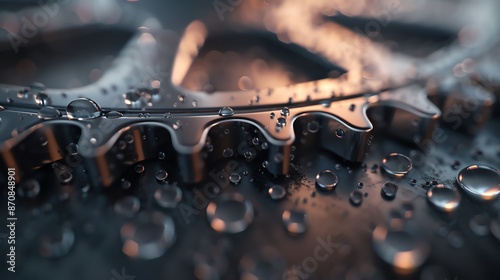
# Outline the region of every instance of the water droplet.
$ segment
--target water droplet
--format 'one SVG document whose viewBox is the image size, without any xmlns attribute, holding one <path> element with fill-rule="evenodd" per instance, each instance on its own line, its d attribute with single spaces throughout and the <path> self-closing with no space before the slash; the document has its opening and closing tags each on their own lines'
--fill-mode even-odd
<svg viewBox="0 0 500 280">
<path fill-rule="evenodd" d="M 168 173 L 164 170 L 161 170 L 157 171 L 156 175 L 156 179 L 161 182 L 165 181 L 167 178 L 168 177 Z"/>
<path fill-rule="evenodd" d="M 160 188 L 156 190 L 154 196 L 156 201 L 161 207 L 168 208 L 173 208 L 177 207 L 178 204 L 182 198 L 182 192 L 180 188 L 176 185 L 173 185 L 167 184 L 160 187 Z"/>
<path fill-rule="evenodd" d="M 480 236 L 484 236 L 488 234 L 489 226 L 489 222 L 487 218 L 483 215 L 475 215 L 469 222 L 470 229 L 477 235 Z"/>
<path fill-rule="evenodd" d="M 330 170 L 323 170 L 316 175 L 316 187 L 317 187 L 321 190 L 329 191 L 334 190 L 337 185 L 338 181 L 338 177 L 335 173 Z"/>
<path fill-rule="evenodd" d="M 246 76 L 242 76 L 239 80 L 238 83 L 238 87 L 242 90 L 249 90 L 254 88 L 254 84 L 252 79 L 250 77 Z"/>
<path fill-rule="evenodd" d="M 58 258 L 67 255 L 73 246 L 74 245 L 75 237 L 73 230 L 71 228 L 64 226 L 58 226 L 51 229 L 40 237 L 39 244 L 40 254 L 45 257 Z"/>
<path fill-rule="evenodd" d="M 158 159 L 162 160 L 165 159 L 166 155 L 164 152 L 159 152 L 158 155 Z"/>
<path fill-rule="evenodd" d="M 356 107 L 356 105 L 355 104 L 351 104 L 349 107 L 350 112 L 351 111 L 354 111 Z"/>
<path fill-rule="evenodd" d="M 404 155 L 396 153 L 391 153 L 382 159 L 382 164 L 381 166 L 383 170 L 389 174 L 396 176 L 403 176 L 407 174 L 412 168 L 413 167 L 412 162 L 410 158 Z"/>
<path fill-rule="evenodd" d="M 359 182 L 357 186 L 359 186 L 357 187 L 361 189 L 364 185 L 362 182 Z"/>
<path fill-rule="evenodd" d="M 253 145 L 259 145 L 260 143 L 260 141 L 258 137 L 253 137 L 251 141 Z"/>
<path fill-rule="evenodd" d="M 241 179 L 241 175 L 238 173 L 235 172 L 230 174 L 229 179 L 232 184 L 236 184 L 235 185 L 240 183 Z"/>
<path fill-rule="evenodd" d="M 178 99 L 180 102 L 184 102 L 186 98 L 185 95 L 181 94 L 182 95 L 178 95 Z"/>
<path fill-rule="evenodd" d="M 275 185 L 270 188 L 269 187 L 268 193 L 270 197 L 274 200 L 279 200 L 283 199 L 286 195 L 287 194 L 286 190 L 283 186 L 279 185 Z"/>
<path fill-rule="evenodd" d="M 44 106 L 48 105 L 48 104 L 50 100 L 49 96 L 45 93 L 43 92 L 39 92 L 34 95 L 35 102 L 40 106 Z"/>
<path fill-rule="evenodd" d="M 37 114 L 38 118 L 41 119 L 47 120 L 57 118 L 61 116 L 61 115 L 60 111 L 54 108 L 49 106 L 45 106 L 40 109 Z"/>
<path fill-rule="evenodd" d="M 6 109 L 4 107 L 0 105 L 0 111 L 4 111 Z"/>
<path fill-rule="evenodd" d="M 167 118 L 172 118 L 173 115 L 169 112 L 168 112 L 164 114 L 163 117 L 169 119 Z"/>
<path fill-rule="evenodd" d="M 335 133 L 336 137 L 341 138 L 345 135 L 345 134 L 344 130 L 343 130 L 339 128 L 340 129 L 336 129 Z"/>
<path fill-rule="evenodd" d="M 248 254 L 243 257 L 240 262 L 239 267 L 241 272 L 240 279 L 252 280 L 277 279 L 281 279 L 286 269 L 285 261 L 279 253 L 274 249 L 270 247 L 264 247 L 257 252 L 253 254 Z"/>
<path fill-rule="evenodd" d="M 320 126 L 318 122 L 316 121 L 312 121 L 307 124 L 307 130 L 311 133 L 315 133 L 319 131 Z"/>
<path fill-rule="evenodd" d="M 407 232 L 400 230 L 389 230 L 381 226 L 377 226 L 373 231 L 372 235 L 372 239 L 374 250 L 381 259 L 394 267 L 397 271 L 404 272 L 408 272 L 413 271 L 422 265 L 425 261 L 429 253 L 429 248 L 427 244 Z"/>
<path fill-rule="evenodd" d="M 267 168 L 269 166 L 269 162 L 268 161 L 264 161 L 262 164 L 263 169 L 264 168 Z"/>
<path fill-rule="evenodd" d="M 123 114 L 117 111 L 111 111 L 107 113 L 106 116 L 109 119 L 116 119 L 124 116 L 123 115 Z"/>
<path fill-rule="evenodd" d="M 281 115 L 286 117 L 290 115 L 290 111 L 288 107 L 283 107 L 281 110 Z"/>
<path fill-rule="evenodd" d="M 97 103 L 90 99 L 86 98 L 79 98 L 69 103 L 66 109 L 68 118 L 71 119 L 76 119 L 80 120 L 93 119 L 97 118 L 101 116 L 101 109 Z"/>
<path fill-rule="evenodd" d="M 233 150 L 234 149 L 229 148 L 225 148 L 223 151 L 223 157 L 228 158 L 228 157 L 232 157 L 234 153 Z"/>
<path fill-rule="evenodd" d="M 280 127 L 286 126 L 286 119 L 283 117 L 279 117 L 277 120 L 277 126 Z"/>
<path fill-rule="evenodd" d="M 245 151 L 244 154 L 243 154 L 246 159 L 248 159 L 252 158 L 253 154 L 251 151 Z"/>
<path fill-rule="evenodd" d="M 228 107 L 224 107 L 219 110 L 219 116 L 226 117 L 230 117 L 234 115 L 234 110 L 232 108 Z"/>
<path fill-rule="evenodd" d="M 349 196 L 350 202 L 353 206 L 358 206 L 362 203 L 363 199 L 363 193 L 357 190 L 350 192 L 350 198 Z"/>
<path fill-rule="evenodd" d="M 132 221 L 127 222 L 122 226 L 120 231 L 123 242 L 122 252 L 128 256 L 134 258 L 139 258 L 148 260 L 157 258 L 161 256 L 172 246 L 176 238 L 174 219 L 159 212 L 148 213 L 142 212 L 137 218 Z"/>
<path fill-rule="evenodd" d="M 381 190 L 381 193 L 384 198 L 388 200 L 391 200 L 395 198 L 398 190 L 398 185 L 392 182 L 386 182 L 383 186 Z"/>
<path fill-rule="evenodd" d="M 122 215 L 126 217 L 131 217 L 133 216 L 140 210 L 141 204 L 138 198 L 134 196 L 125 196 L 116 201 L 114 205 L 114 211 L 118 214 Z"/>
<path fill-rule="evenodd" d="M 494 168 L 484 165 L 472 165 L 465 168 L 460 171 L 457 177 L 457 181 L 462 188 L 467 194 L 476 199 L 483 201 L 487 201 L 492 200 L 497 198 L 500 193 L 500 172 Z"/>
<path fill-rule="evenodd" d="M 21 183 L 19 187 L 18 192 L 19 196 L 28 198 L 32 198 L 37 196 L 40 192 L 40 184 L 37 180 L 33 179 L 29 179 Z"/>
<path fill-rule="evenodd" d="M 305 232 L 307 228 L 307 224 L 306 219 L 307 219 L 307 215 L 305 211 L 297 210 L 285 210 L 282 215 L 282 220 L 285 227 L 289 233 L 294 235 L 303 233 Z"/>
<path fill-rule="evenodd" d="M 137 165 L 136 165 L 134 169 L 137 174 L 141 174 L 145 171 L 145 167 L 143 165 L 139 164 Z"/>
<path fill-rule="evenodd" d="M 192 106 L 192 107 L 196 108 L 197 106 L 198 105 L 196 100 L 194 100 L 191 102 Z"/>
<path fill-rule="evenodd" d="M 253 205 L 240 194 L 236 193 L 224 193 L 215 200 L 210 203 L 207 208 L 207 217 L 213 229 L 219 232 L 237 233 L 245 230 L 253 220 L 254 216 Z"/>
<path fill-rule="evenodd" d="M 121 187 L 124 189 L 129 189 L 131 187 L 131 183 L 127 180 L 123 179 L 121 179 Z"/>
<path fill-rule="evenodd" d="M 272 112 L 270 114 L 270 119 L 274 119 L 275 118 L 275 114 L 276 113 Z"/>
<path fill-rule="evenodd" d="M 263 142 L 261 145 L 261 148 L 264 150 L 268 149 L 268 143 L 267 142 Z"/>
<path fill-rule="evenodd" d="M 460 203 L 460 197 L 459 193 L 455 190 L 450 188 L 444 187 L 443 185 L 439 185 L 433 187 L 428 190 L 427 194 L 427 198 L 430 203 L 435 207 L 440 210 L 447 212 L 452 212 L 457 209 Z"/>
</svg>

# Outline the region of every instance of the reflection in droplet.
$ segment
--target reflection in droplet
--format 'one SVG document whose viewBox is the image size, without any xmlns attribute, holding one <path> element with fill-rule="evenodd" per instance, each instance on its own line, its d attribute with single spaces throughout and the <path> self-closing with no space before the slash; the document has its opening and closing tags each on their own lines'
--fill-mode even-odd
<svg viewBox="0 0 500 280">
<path fill-rule="evenodd" d="M 285 227 L 290 234 L 300 234 L 305 232 L 307 228 L 307 224 L 306 219 L 307 219 L 307 215 L 305 211 L 297 210 L 285 210 L 282 215 L 282 220 Z"/>
<path fill-rule="evenodd" d="M 40 109 L 37 114 L 38 118 L 41 119 L 47 120 L 57 118 L 61 116 L 61 115 L 60 111 L 55 108 L 49 106 L 45 106 Z"/>
<path fill-rule="evenodd" d="M 334 190 L 338 183 L 338 177 L 335 173 L 330 170 L 323 170 L 316 175 L 316 180 L 315 182 L 317 187 L 321 190 L 329 191 Z"/>
<path fill-rule="evenodd" d="M 101 109 L 97 103 L 90 99 L 86 98 L 79 98 L 69 103 L 66 109 L 67 115 L 69 119 L 76 119 L 80 120 L 93 119 L 97 118 L 101 116 Z"/>
<path fill-rule="evenodd" d="M 412 162 L 410 158 L 404 155 L 396 153 L 391 153 L 382 159 L 382 164 L 381 166 L 383 170 L 389 174 L 397 176 L 403 176 L 407 174 L 412 168 L 413 167 Z"/>
<path fill-rule="evenodd" d="M 363 195 L 361 191 L 355 190 L 350 193 L 350 198 L 349 196 L 350 202 L 351 204 L 355 206 L 359 206 L 362 202 L 363 198 Z"/>
<path fill-rule="evenodd" d="M 427 198 L 430 203 L 435 207 L 440 210 L 447 212 L 452 212 L 458 208 L 461 199 L 459 194 L 456 190 L 449 188 L 445 187 L 442 185 L 437 185 L 428 190 L 427 194 Z"/>
<path fill-rule="evenodd" d="M 465 168 L 460 171 L 457 177 L 457 181 L 462 188 L 466 193 L 472 197 L 482 201 L 488 201 L 496 199 L 500 193 L 500 172 L 494 168 L 484 165 L 472 165 Z"/>
<path fill-rule="evenodd" d="M 18 191 L 19 196 L 28 198 L 32 198 L 37 196 L 40 192 L 40 184 L 37 180 L 33 179 L 29 179 L 25 181 L 19 186 Z"/>
<path fill-rule="evenodd" d="M 236 185 L 237 183 L 238 185 L 241 180 L 241 175 L 238 173 L 235 172 L 230 174 L 229 179 L 231 183 Z"/>
<path fill-rule="evenodd" d="M 286 195 L 287 194 L 286 190 L 283 186 L 279 185 L 275 185 L 271 187 L 270 187 L 268 191 L 269 196 L 274 200 L 278 200 L 283 199 Z"/>
<path fill-rule="evenodd" d="M 230 117 L 234 115 L 234 110 L 232 108 L 228 107 L 224 107 L 219 110 L 219 115 L 223 117 Z"/>
<path fill-rule="evenodd" d="M 182 198 L 182 192 L 180 188 L 176 185 L 165 184 L 167 185 L 162 185 L 160 188 L 155 191 L 154 195 L 155 199 L 158 204 L 159 205 L 164 208 L 173 208 L 177 207 L 178 204 Z"/>
<path fill-rule="evenodd" d="M 381 190 L 381 193 L 384 198 L 390 200 L 394 199 L 397 193 L 398 189 L 398 185 L 392 182 L 386 182 L 383 186 Z"/>
<path fill-rule="evenodd" d="M 253 205 L 243 195 L 236 193 L 224 193 L 215 200 L 210 203 L 207 208 L 207 217 L 212 228 L 217 231 L 221 232 L 236 233 L 244 231 L 253 221 L 254 215 Z"/>
<path fill-rule="evenodd" d="M 40 106 L 44 106 L 48 105 L 50 99 L 48 95 L 46 93 L 42 92 L 39 92 L 34 95 L 35 102 Z"/>
<path fill-rule="evenodd" d="M 138 198 L 134 196 L 125 196 L 116 201 L 114 205 L 114 211 L 118 214 L 122 215 L 126 217 L 131 217 L 135 215 L 139 210 L 141 206 L 141 204 Z"/>
<path fill-rule="evenodd" d="M 286 117 L 290 115 L 290 111 L 288 107 L 283 107 L 281 110 L 281 115 Z"/>
<path fill-rule="evenodd" d="M 399 230 L 389 230 L 382 226 L 378 226 L 373 230 L 372 239 L 374 250 L 381 259 L 395 268 L 398 272 L 405 273 L 412 272 L 425 262 L 429 252 L 428 245 L 422 241 L 418 240 L 415 236 L 411 235 L 407 232 Z"/>
<path fill-rule="evenodd" d="M 122 252 L 132 258 L 151 259 L 155 259 L 163 255 L 167 249 L 171 247 L 175 241 L 176 237 L 175 229 L 175 225 L 172 218 L 159 212 L 148 213 L 144 212 L 137 216 L 133 221 L 128 221 L 122 226 L 120 231 L 123 242 Z"/>
</svg>

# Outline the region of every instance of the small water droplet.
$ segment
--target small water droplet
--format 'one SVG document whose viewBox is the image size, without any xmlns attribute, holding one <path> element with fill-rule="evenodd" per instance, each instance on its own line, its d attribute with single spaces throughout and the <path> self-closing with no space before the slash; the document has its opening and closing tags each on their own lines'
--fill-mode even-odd
<svg viewBox="0 0 500 280">
<path fill-rule="evenodd" d="M 161 160 L 165 159 L 166 156 L 164 152 L 159 152 L 158 154 L 158 158 Z"/>
<path fill-rule="evenodd" d="M 124 189 L 129 189 L 131 187 L 131 183 L 127 180 L 123 179 L 121 181 L 121 187 Z"/>
<path fill-rule="evenodd" d="M 230 117 L 234 115 L 234 110 L 232 108 L 228 107 L 224 107 L 219 110 L 219 116 L 226 117 Z"/>
<path fill-rule="evenodd" d="M 270 197 L 274 200 L 279 200 L 283 199 L 286 195 L 287 194 L 286 190 L 283 186 L 279 185 L 275 185 L 270 188 L 269 187 L 268 193 Z"/>
<path fill-rule="evenodd" d="M 234 153 L 233 150 L 234 149 L 229 148 L 225 148 L 223 151 L 223 157 L 227 158 L 232 157 Z"/>
<path fill-rule="evenodd" d="M 320 126 L 318 122 L 316 121 L 310 121 L 312 122 L 308 122 L 307 127 L 308 132 L 313 133 L 315 133 L 319 131 Z"/>
<path fill-rule="evenodd" d="M 260 143 L 260 141 L 258 137 L 253 137 L 251 141 L 253 145 L 259 145 Z"/>
<path fill-rule="evenodd" d="M 136 165 L 134 169 L 137 174 L 141 174 L 145 171 L 145 167 L 143 165 L 139 164 L 137 165 Z"/>
<path fill-rule="evenodd" d="M 114 210 L 117 214 L 122 215 L 126 217 L 131 217 L 135 215 L 139 210 L 141 206 L 141 204 L 138 198 L 134 196 L 125 196 L 116 201 L 114 205 Z"/>
<path fill-rule="evenodd" d="M 345 134 L 344 130 L 343 130 L 339 128 L 340 129 L 336 129 L 335 133 L 336 137 L 341 138 L 345 135 Z"/>
<path fill-rule="evenodd" d="M 44 106 L 48 105 L 48 104 L 50 100 L 49 96 L 45 93 L 43 92 L 39 92 L 34 95 L 35 102 L 40 106 Z"/>
<path fill-rule="evenodd" d="M 176 238 L 174 219 L 159 212 L 147 213 L 142 212 L 135 220 L 126 222 L 122 227 L 120 231 L 123 242 L 122 252 L 128 256 L 134 258 L 139 258 L 148 260 L 160 257 L 172 246 Z"/>
<path fill-rule="evenodd" d="M 165 118 L 172 118 L 172 114 L 169 112 L 166 113 L 162 116 Z"/>
<path fill-rule="evenodd" d="M 358 206 L 362 203 L 363 199 L 363 193 L 357 190 L 350 192 L 350 198 L 349 196 L 350 202 L 353 206 Z"/>
<path fill-rule="evenodd" d="M 185 95 L 181 94 L 182 95 L 178 95 L 178 97 L 177 97 L 180 102 L 184 102 L 186 98 Z"/>
<path fill-rule="evenodd" d="M 277 126 L 280 127 L 286 126 L 286 119 L 283 117 L 279 117 L 277 120 Z"/>
<path fill-rule="evenodd" d="M 362 182 L 360 182 L 357 184 L 358 188 L 360 188 L 361 189 L 364 185 Z"/>
<path fill-rule="evenodd" d="M 213 229 L 219 232 L 237 233 L 245 230 L 253 220 L 254 216 L 254 212 L 252 204 L 240 194 L 236 193 L 224 193 L 215 200 L 210 203 L 207 208 L 207 217 Z"/>
<path fill-rule="evenodd" d="M 317 188 L 321 190 L 328 191 L 334 190 L 338 183 L 338 177 L 335 173 L 330 170 L 323 170 L 316 175 L 316 179 L 315 183 Z"/>
<path fill-rule="evenodd" d="M 4 111 L 6 109 L 4 107 L 0 105 L 0 111 Z"/>
<path fill-rule="evenodd" d="M 37 196 L 40 192 L 40 184 L 37 180 L 33 179 L 29 179 L 21 183 L 19 187 L 18 192 L 19 196 L 28 198 L 32 198 Z"/>
<path fill-rule="evenodd" d="M 241 175 L 238 173 L 235 172 L 230 174 L 229 179 L 232 184 L 236 184 L 235 185 L 240 183 L 241 179 Z"/>
<path fill-rule="evenodd" d="M 500 192 L 500 172 L 494 168 L 484 165 L 472 165 L 465 168 L 460 171 L 457 177 L 457 181 L 462 188 L 467 194 L 476 199 L 483 201 L 489 201 L 495 199 L 499 196 Z"/>
<path fill-rule="evenodd" d="M 123 117 L 123 114 L 117 111 L 111 111 L 107 113 L 106 116 L 109 119 L 115 119 Z"/>
<path fill-rule="evenodd" d="M 280 112 L 282 116 L 288 117 L 290 115 L 290 111 L 288 107 L 284 107 L 280 110 L 282 111 Z"/>
<path fill-rule="evenodd" d="M 422 265 L 425 261 L 429 253 L 429 248 L 427 244 L 407 232 L 400 230 L 389 230 L 381 226 L 377 226 L 373 231 L 372 236 L 372 242 L 374 250 L 380 258 L 400 272 L 409 272 L 413 271 Z"/>
<path fill-rule="evenodd" d="M 282 220 L 283 224 L 289 233 L 293 235 L 300 234 L 305 232 L 307 228 L 307 215 L 305 211 L 297 210 L 285 210 L 282 215 Z"/>
<path fill-rule="evenodd" d="M 413 166 L 410 158 L 404 155 L 397 153 L 391 153 L 382 159 L 382 164 L 381 166 L 383 170 L 389 174 L 396 176 L 403 176 L 409 173 Z"/>
<path fill-rule="evenodd" d="M 67 255 L 73 246 L 75 239 L 75 235 L 72 229 L 68 227 L 64 226 L 58 226 L 51 229 L 47 232 L 42 235 L 39 240 L 39 246 L 40 254 L 45 257 L 56 258 L 61 257 Z"/>
<path fill-rule="evenodd" d="M 433 187 L 428 190 L 427 194 L 427 198 L 430 203 L 439 210 L 447 212 L 451 212 L 455 211 L 458 207 L 460 203 L 460 197 L 459 193 L 455 190 L 450 188 L 444 187 L 443 185 L 439 185 Z"/>
<path fill-rule="evenodd" d="M 274 119 L 275 118 L 275 114 L 276 113 L 272 112 L 270 114 L 270 119 Z"/>
<path fill-rule="evenodd" d="M 45 106 L 40 109 L 37 114 L 38 118 L 41 119 L 47 120 L 57 118 L 61 116 L 61 115 L 60 111 L 54 108 L 49 106 Z"/>
<path fill-rule="evenodd" d="M 161 182 L 163 182 L 167 179 L 168 175 L 168 173 L 164 170 L 158 170 L 156 174 L 156 179 Z"/>
<path fill-rule="evenodd" d="M 268 161 L 264 161 L 262 164 L 263 169 L 264 168 L 267 168 L 269 166 L 269 162 Z"/>
<path fill-rule="evenodd" d="M 398 185 L 392 182 L 386 182 L 383 186 L 381 190 L 381 193 L 384 198 L 388 200 L 391 200 L 395 198 L 398 190 Z"/>
<path fill-rule="evenodd" d="M 97 118 L 101 116 L 101 109 L 97 103 L 90 99 L 86 98 L 79 98 L 69 103 L 66 109 L 67 115 L 69 119 L 75 119 L 82 120 L 93 119 Z"/>
<path fill-rule="evenodd" d="M 166 184 L 157 189 L 154 194 L 155 199 L 158 204 L 159 205 L 164 208 L 173 208 L 177 207 L 178 204 L 182 198 L 182 192 L 180 188 L 176 185 Z"/>
</svg>

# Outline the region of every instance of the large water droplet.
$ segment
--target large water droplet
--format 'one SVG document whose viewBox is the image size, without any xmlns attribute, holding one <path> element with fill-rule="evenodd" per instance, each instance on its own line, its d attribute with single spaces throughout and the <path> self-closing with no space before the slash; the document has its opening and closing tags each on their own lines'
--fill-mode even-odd
<svg viewBox="0 0 500 280">
<path fill-rule="evenodd" d="M 224 193 L 215 200 L 210 203 L 207 208 L 207 217 L 213 229 L 220 232 L 237 233 L 245 230 L 253 220 L 254 216 L 254 211 L 253 206 L 250 201 L 246 200 L 243 195 L 236 193 Z"/>
<path fill-rule="evenodd" d="M 440 210 L 447 212 L 452 212 L 457 209 L 460 203 L 460 197 L 459 193 L 455 190 L 450 188 L 444 187 L 443 185 L 435 186 L 428 190 L 427 194 L 427 198 L 430 203 L 435 207 Z"/>
<path fill-rule="evenodd" d="M 72 229 L 65 226 L 58 226 L 51 229 L 40 237 L 39 244 L 40 254 L 45 257 L 50 257 L 55 258 L 64 256 L 69 253 L 70 249 L 73 247 L 75 239 L 74 233 Z"/>
<path fill-rule="evenodd" d="M 323 170 L 316 175 L 316 187 L 317 187 L 321 190 L 329 191 L 334 190 L 337 185 L 338 181 L 338 177 L 335 173 L 330 170 Z"/>
<path fill-rule="evenodd" d="M 37 196 L 40 192 L 40 184 L 37 180 L 33 179 L 31 179 L 24 181 L 19 187 L 18 192 L 19 196 L 28 198 L 32 198 Z"/>
<path fill-rule="evenodd" d="M 155 199 L 158 204 L 159 205 L 164 208 L 173 208 L 177 207 L 178 204 L 182 198 L 182 192 L 180 188 L 176 185 L 172 185 L 169 184 L 161 186 L 159 189 L 156 190 L 154 195 Z"/>
<path fill-rule="evenodd" d="M 115 202 L 114 208 L 115 212 L 126 217 L 131 217 L 133 216 L 140 210 L 141 204 L 138 198 L 134 196 L 126 196 L 122 198 Z"/>
<path fill-rule="evenodd" d="M 305 211 L 297 210 L 285 210 L 282 215 L 282 220 L 285 227 L 290 234 L 300 234 L 305 232 L 307 228 L 307 224 L 306 219 L 307 219 L 307 215 Z"/>
<path fill-rule="evenodd" d="M 484 165 L 472 165 L 465 168 L 460 171 L 457 177 L 457 181 L 462 188 L 466 193 L 472 197 L 482 201 L 487 201 L 492 200 L 497 198 L 500 193 L 500 172 L 494 168 Z"/>
<path fill-rule="evenodd" d="M 391 200 L 395 198 L 398 190 L 398 185 L 392 182 L 386 182 L 383 186 L 381 190 L 381 192 L 382 196 L 386 199 Z"/>
<path fill-rule="evenodd" d="M 219 115 L 223 117 L 230 117 L 234 115 L 234 110 L 232 108 L 228 107 L 224 107 L 219 110 Z"/>
<path fill-rule="evenodd" d="M 92 119 L 97 118 L 101 116 L 101 109 L 97 103 L 90 99 L 86 98 L 79 98 L 69 103 L 66 109 L 67 113 L 69 119 L 76 119 L 81 120 Z"/>
<path fill-rule="evenodd" d="M 283 186 L 279 185 L 275 185 L 270 188 L 269 187 L 268 193 L 270 197 L 274 200 L 278 200 L 283 199 L 286 195 L 287 194 L 286 190 Z"/>
<path fill-rule="evenodd" d="M 61 115 L 60 111 L 52 107 L 48 106 L 44 107 L 42 107 L 37 114 L 38 118 L 46 120 L 57 118 L 61 116 Z"/>
<path fill-rule="evenodd" d="M 389 174 L 397 176 L 403 176 L 407 174 L 412 168 L 412 162 L 410 158 L 404 155 L 396 153 L 391 153 L 382 159 L 382 164 L 381 166 L 383 170 Z"/>
<path fill-rule="evenodd" d="M 381 226 L 377 226 L 373 231 L 372 236 L 373 247 L 378 256 L 387 263 L 393 266 L 398 272 L 409 272 L 413 271 L 423 264 L 427 257 L 429 252 L 427 244 L 419 240 L 415 237 L 407 232 L 399 230 L 389 230 Z"/>
<path fill-rule="evenodd" d="M 176 236 L 175 231 L 175 225 L 172 218 L 159 212 L 148 213 L 144 212 L 137 216 L 137 218 L 132 221 L 127 222 L 122 226 L 120 231 L 123 242 L 122 252 L 128 256 L 133 258 L 150 259 L 154 259 L 163 255 L 168 248 L 170 248 L 175 241 Z"/>
</svg>

